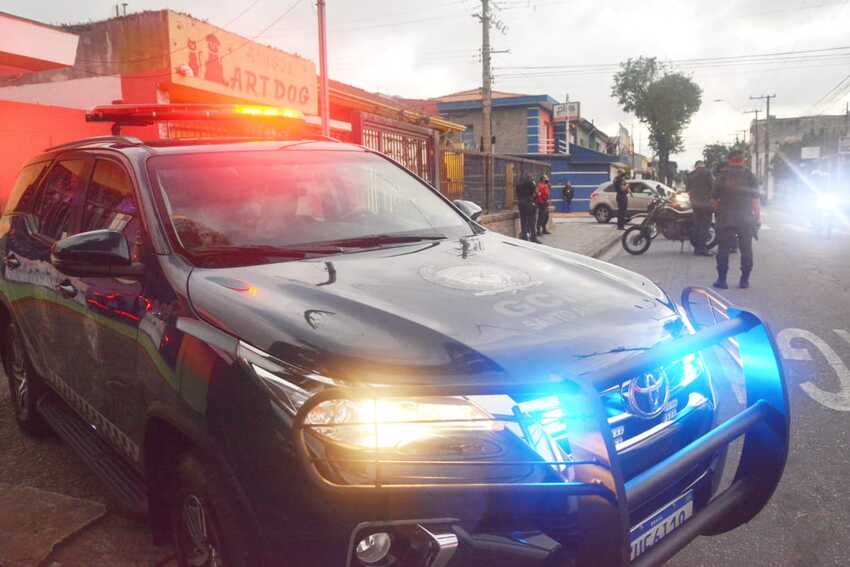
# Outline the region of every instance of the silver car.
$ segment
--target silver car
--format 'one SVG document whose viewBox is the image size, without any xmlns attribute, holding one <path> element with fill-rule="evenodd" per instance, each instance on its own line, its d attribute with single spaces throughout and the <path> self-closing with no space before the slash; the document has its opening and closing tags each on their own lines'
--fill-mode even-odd
<svg viewBox="0 0 850 567">
<path fill-rule="evenodd" d="M 646 211 L 653 197 L 658 195 L 668 198 L 677 192 L 673 189 L 659 181 L 638 179 L 632 179 L 625 182 L 632 191 L 628 198 L 628 209 L 629 215 Z M 615 216 L 617 208 L 615 192 L 613 182 L 609 181 L 602 184 L 591 194 L 589 211 L 599 223 L 607 223 Z"/>
</svg>

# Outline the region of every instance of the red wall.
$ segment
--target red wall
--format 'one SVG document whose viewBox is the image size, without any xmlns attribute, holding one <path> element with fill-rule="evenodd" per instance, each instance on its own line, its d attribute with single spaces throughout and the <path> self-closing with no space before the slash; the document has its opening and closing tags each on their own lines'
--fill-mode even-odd
<svg viewBox="0 0 850 567">
<path fill-rule="evenodd" d="M 0 101 L 0 202 L 5 202 L 18 171 L 24 162 L 49 147 L 81 138 L 100 135 L 109 135 L 111 125 L 104 123 L 85 123 L 85 113 L 81 110 L 50 106 L 4 101 Z"/>
</svg>

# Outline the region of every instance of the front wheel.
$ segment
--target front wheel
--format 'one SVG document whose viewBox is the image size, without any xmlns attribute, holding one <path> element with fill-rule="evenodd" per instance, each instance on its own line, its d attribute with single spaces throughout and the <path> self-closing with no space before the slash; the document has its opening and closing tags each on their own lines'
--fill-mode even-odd
<svg viewBox="0 0 850 567">
<path fill-rule="evenodd" d="M 26 434 L 36 436 L 43 435 L 49 431 L 49 427 L 38 412 L 36 406 L 38 399 L 45 389 L 30 362 L 22 336 L 18 327 L 14 322 L 7 324 L 2 350 L 4 370 L 6 374 L 16 420 L 20 429 Z"/>
<path fill-rule="evenodd" d="M 606 224 L 610 221 L 612 217 L 612 213 L 611 209 L 603 205 L 599 205 L 594 210 L 594 216 L 597 222 L 602 224 Z"/>
<path fill-rule="evenodd" d="M 622 236 L 622 244 L 625 250 L 631 254 L 638 255 L 645 253 L 651 245 L 652 239 L 649 231 L 640 226 L 635 226 L 627 229 Z"/>
<path fill-rule="evenodd" d="M 248 530 L 250 523 L 217 468 L 194 449 L 183 455 L 175 467 L 170 515 L 173 545 L 179 567 L 248 567 L 259 564 L 256 548 Z"/>
</svg>

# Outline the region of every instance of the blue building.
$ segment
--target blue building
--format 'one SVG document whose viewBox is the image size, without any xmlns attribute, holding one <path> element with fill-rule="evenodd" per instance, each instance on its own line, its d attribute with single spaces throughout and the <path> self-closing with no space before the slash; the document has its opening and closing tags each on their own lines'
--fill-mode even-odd
<svg viewBox="0 0 850 567">
<path fill-rule="evenodd" d="M 570 154 L 535 154 L 521 156 L 540 161 L 545 161 L 551 163 L 551 172 L 552 200 L 557 211 L 567 211 L 562 198 L 562 191 L 567 181 L 571 183 L 574 189 L 575 196 L 572 205 L 572 211 L 589 211 L 590 194 L 600 185 L 612 179 L 619 168 L 626 169 L 626 164 L 620 162 L 618 157 L 599 152 L 570 143 Z"/>
</svg>

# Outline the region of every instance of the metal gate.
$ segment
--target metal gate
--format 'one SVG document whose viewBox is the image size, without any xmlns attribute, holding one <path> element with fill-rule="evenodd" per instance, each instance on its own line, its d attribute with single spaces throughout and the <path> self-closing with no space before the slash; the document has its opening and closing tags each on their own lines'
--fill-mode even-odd
<svg viewBox="0 0 850 567">
<path fill-rule="evenodd" d="M 361 138 L 361 144 L 366 147 L 380 152 L 394 159 L 411 171 L 433 185 L 435 181 L 433 164 L 434 154 L 434 139 L 431 130 L 413 125 L 409 125 L 385 118 L 361 112 L 360 124 Z"/>
<path fill-rule="evenodd" d="M 464 156 L 463 151 L 454 151 L 448 150 L 443 152 L 443 167 L 441 171 L 440 190 L 444 195 L 450 199 L 462 199 L 464 188 Z"/>
</svg>

